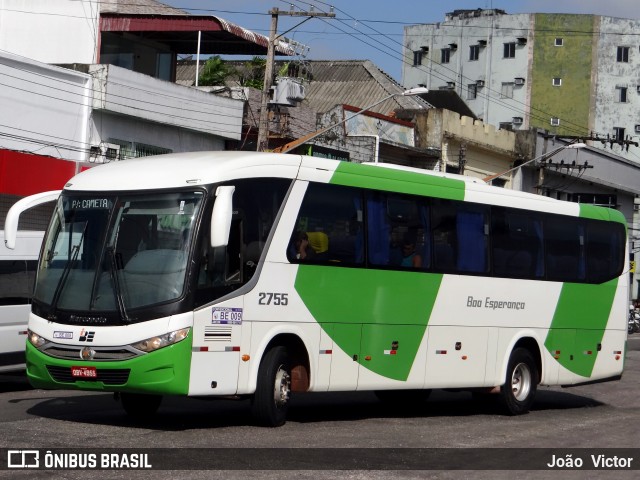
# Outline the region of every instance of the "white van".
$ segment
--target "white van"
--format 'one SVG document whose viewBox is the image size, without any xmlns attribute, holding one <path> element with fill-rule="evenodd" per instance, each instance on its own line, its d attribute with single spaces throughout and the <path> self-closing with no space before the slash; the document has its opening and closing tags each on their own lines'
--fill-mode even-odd
<svg viewBox="0 0 640 480">
<path fill-rule="evenodd" d="M 5 246 L 4 231 L 0 230 L 0 372 L 20 370 L 25 368 L 25 343 L 37 262 L 44 234 L 40 231 L 19 231 L 17 236 L 16 247 L 13 251 Z"/>
</svg>

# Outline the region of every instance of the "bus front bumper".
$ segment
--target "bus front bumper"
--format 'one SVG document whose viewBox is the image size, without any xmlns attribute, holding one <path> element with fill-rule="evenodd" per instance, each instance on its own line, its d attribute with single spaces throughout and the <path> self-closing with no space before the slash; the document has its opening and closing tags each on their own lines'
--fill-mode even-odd
<svg viewBox="0 0 640 480">
<path fill-rule="evenodd" d="M 91 361 L 59 359 L 42 353 L 27 341 L 26 354 L 27 377 L 31 385 L 36 388 L 123 392 L 169 395 L 184 395 L 188 394 L 192 338 L 190 333 L 187 338 L 176 344 L 130 359 L 118 361 Z"/>
</svg>

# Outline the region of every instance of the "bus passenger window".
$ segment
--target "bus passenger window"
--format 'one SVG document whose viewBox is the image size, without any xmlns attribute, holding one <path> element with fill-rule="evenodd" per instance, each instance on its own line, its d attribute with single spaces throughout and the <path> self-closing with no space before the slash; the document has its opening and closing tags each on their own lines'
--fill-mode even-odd
<svg viewBox="0 0 640 480">
<path fill-rule="evenodd" d="M 435 268 L 442 271 L 477 273 L 487 272 L 488 267 L 487 255 L 488 243 L 488 208 L 481 205 L 445 200 L 436 200 L 433 204 L 433 218 L 434 252 Z"/>
<path fill-rule="evenodd" d="M 455 268 L 457 259 L 457 249 L 456 244 L 457 240 L 455 214 L 451 202 L 445 201 L 435 201 L 433 207 L 433 215 L 432 220 L 433 224 L 434 268 L 440 271 L 450 271 Z"/>
<path fill-rule="evenodd" d="M 587 230 L 587 237 L 586 252 L 588 281 L 594 283 L 600 283 L 611 280 L 621 274 L 624 264 L 625 240 L 624 228 L 622 224 L 613 225 L 609 223 L 601 222 L 595 220 L 588 223 Z"/>
<path fill-rule="evenodd" d="M 544 225 L 546 262 L 549 280 L 577 282 L 585 279 L 584 249 L 585 237 L 584 227 L 578 219 L 570 219 L 559 216 L 551 216 L 546 219 Z"/>
<path fill-rule="evenodd" d="M 429 218 L 429 213 L 425 198 L 421 197 L 383 192 L 369 192 L 367 199 L 367 243 L 369 262 L 372 266 L 399 268 L 417 268 L 421 269 L 429 267 L 431 255 L 431 245 L 428 234 Z"/>
<path fill-rule="evenodd" d="M 457 267 L 458 271 L 482 273 L 487 271 L 487 255 L 488 233 L 486 214 L 480 206 L 476 209 L 461 208 L 457 215 L 457 223 L 458 257 Z"/>
<path fill-rule="evenodd" d="M 543 239 L 542 234 L 542 222 L 538 215 L 532 212 L 523 213 L 510 211 L 504 208 L 494 207 L 492 211 L 492 224 L 491 228 L 492 240 L 492 246 L 491 255 L 493 272 L 496 276 L 516 278 L 541 278 L 544 274 Z"/>
<path fill-rule="evenodd" d="M 309 245 L 313 250 L 313 254 L 303 260 L 307 263 L 319 263 L 337 266 L 359 264 L 363 263 L 364 249 L 362 193 L 359 189 L 334 185 L 310 183 L 308 187 L 299 212 L 292 238 L 296 232 L 302 232 L 308 236 Z M 300 262 L 299 253 L 290 245 L 287 250 L 287 257 L 293 263 Z"/>
</svg>

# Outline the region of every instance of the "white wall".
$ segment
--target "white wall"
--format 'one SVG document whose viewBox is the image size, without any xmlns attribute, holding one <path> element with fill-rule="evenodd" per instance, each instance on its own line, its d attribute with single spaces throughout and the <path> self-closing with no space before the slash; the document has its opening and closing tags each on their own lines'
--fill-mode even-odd
<svg viewBox="0 0 640 480">
<path fill-rule="evenodd" d="M 640 142 L 640 136 L 635 130 L 635 125 L 640 125 L 640 116 L 637 112 L 640 108 L 640 92 L 637 88 L 640 84 L 640 51 L 638 47 L 638 33 L 640 29 L 640 21 L 636 20 L 607 17 L 601 17 L 599 42 L 597 48 L 597 74 L 594 130 L 603 134 L 613 134 L 613 127 L 625 128 L 625 136 L 629 135 L 632 140 Z M 638 147 L 630 146 L 628 153 L 625 148 L 619 145 L 613 145 L 610 151 L 616 154 L 621 155 L 636 162 L 640 162 L 640 151 Z M 617 46 L 625 46 L 629 48 L 629 62 L 617 62 Z M 627 103 L 621 103 L 617 101 L 616 92 L 616 86 L 627 87 Z"/>
<path fill-rule="evenodd" d="M 88 146 L 86 138 L 91 99 L 91 76 L 86 74 L 47 65 L 25 58 L 0 52 L 0 106 L 2 112 L 0 124 L 0 145 L 6 149 L 30 152 L 62 159 L 80 161 L 84 160 Z"/>
<path fill-rule="evenodd" d="M 243 108 L 244 102 L 219 96 L 154 78 L 135 72 L 111 65 L 91 65 L 90 72 L 94 77 L 94 110 L 104 110 L 163 124 L 192 130 L 229 139 L 239 140 L 241 135 Z"/>
<path fill-rule="evenodd" d="M 529 102 L 528 81 L 522 86 L 514 86 L 513 98 L 501 98 L 502 82 L 514 82 L 514 77 L 522 77 L 528 80 L 528 67 L 531 57 L 532 42 L 528 41 L 523 45 L 518 45 L 518 37 L 529 37 L 531 22 L 531 14 L 485 16 L 474 18 L 456 19 L 436 24 L 427 24 L 404 27 L 405 58 L 413 60 L 413 52 L 428 46 L 429 52 L 423 55 L 422 66 L 414 66 L 409 63 L 404 63 L 402 83 L 406 85 L 424 84 L 429 88 L 434 90 L 446 86 L 448 82 L 455 82 L 455 88 L 460 97 L 464 99 L 477 116 L 486 123 L 497 125 L 501 122 L 509 122 L 514 117 L 523 117 L 524 124 L 515 128 L 527 128 L 528 124 L 526 106 Z M 441 49 L 449 47 L 454 43 L 458 46 L 451 54 L 449 64 L 441 64 Z M 484 87 L 478 88 L 476 100 L 468 98 L 468 85 L 479 81 L 484 81 Z M 516 42 L 515 58 L 504 58 L 504 43 Z M 470 46 L 479 45 L 479 41 L 486 41 L 486 46 L 480 46 L 478 60 L 470 60 Z"/>
<path fill-rule="evenodd" d="M 46 63 L 58 64 L 71 63 L 94 63 L 96 59 L 99 26 L 98 28 L 100 2 L 93 0 L 0 0 L 0 50 L 17 54 Z"/>
<path fill-rule="evenodd" d="M 119 115 L 104 111 L 95 111 L 92 117 L 90 136 L 90 144 L 99 145 L 103 142 L 108 143 L 110 139 L 115 139 L 151 145 L 169 149 L 176 152 L 225 150 L 225 142 L 223 138 L 171 126 L 158 124 L 133 117 Z"/>
</svg>

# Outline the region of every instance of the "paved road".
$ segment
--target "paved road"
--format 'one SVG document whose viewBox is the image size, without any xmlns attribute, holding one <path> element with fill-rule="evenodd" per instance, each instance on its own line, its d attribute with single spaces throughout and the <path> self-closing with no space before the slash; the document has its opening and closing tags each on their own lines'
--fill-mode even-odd
<svg viewBox="0 0 640 480">
<path fill-rule="evenodd" d="M 488 452 L 468 450 L 478 448 L 550 448 L 564 454 L 574 448 L 595 449 L 589 453 L 611 453 L 608 449 L 640 448 L 640 333 L 629 338 L 625 373 L 621 381 L 572 388 L 542 387 L 530 415 L 506 417 L 492 404 L 472 402 L 470 393 L 435 391 L 428 402 L 418 408 L 401 407 L 391 410 L 369 393 L 335 393 L 298 395 L 293 398 L 288 424 L 275 430 L 252 426 L 248 401 L 206 400 L 179 398 L 165 399 L 157 418 L 149 422 L 131 422 L 110 394 L 31 389 L 22 376 L 4 375 L 0 380 L 0 449 L 49 449 L 70 448 L 119 449 L 170 448 L 186 455 L 194 448 L 227 448 L 234 453 L 243 448 L 303 448 L 313 466 L 313 448 L 354 448 L 352 452 L 373 466 L 386 454 L 390 462 L 399 461 L 397 471 L 296 471 L 297 478 L 385 478 L 391 475 L 397 478 L 469 478 L 471 472 L 449 471 L 406 471 L 391 448 L 461 448 L 460 463 L 480 461 L 472 455 L 505 456 L 499 449 Z M 249 474 L 263 478 L 293 478 L 293 472 L 268 471 L 186 472 L 64 471 L 64 478 L 246 478 Z M 556 478 L 558 471 L 499 472 L 482 470 L 473 472 L 473 478 Z M 561 478 L 611 478 L 635 478 L 637 472 L 561 471 Z M 48 471 L 31 471 L 28 478 L 53 478 Z M 511 467 L 516 467 L 525 450 L 514 450 Z M 22 472 L 0 471 L 0 475 L 14 478 Z M 198 455 L 219 455 L 220 451 L 199 451 Z M 230 462 L 238 458 L 228 454 Z M 342 460 L 336 455 L 336 466 Z"/>
</svg>

